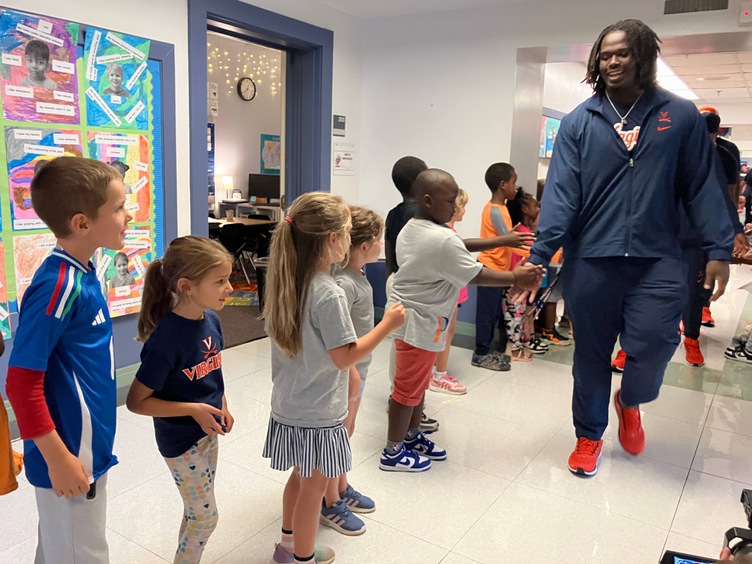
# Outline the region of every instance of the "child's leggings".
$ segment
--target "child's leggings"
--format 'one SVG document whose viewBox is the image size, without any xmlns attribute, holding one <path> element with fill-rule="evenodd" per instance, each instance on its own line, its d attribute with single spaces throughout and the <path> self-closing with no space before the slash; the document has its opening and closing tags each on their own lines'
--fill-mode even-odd
<svg viewBox="0 0 752 564">
<path fill-rule="evenodd" d="M 199 562 L 207 542 L 218 522 L 218 516 L 214 493 L 214 479 L 216 471 L 218 455 L 218 437 L 205 436 L 179 457 L 165 459 L 184 502 L 184 514 L 179 533 L 179 543 L 173 564 L 193 564 Z"/>
<path fill-rule="evenodd" d="M 521 326 L 522 318 L 525 308 L 525 304 L 516 304 L 505 292 L 503 307 L 503 317 L 506 328 L 510 351 L 518 350 L 522 348 L 521 335 Z"/>
</svg>

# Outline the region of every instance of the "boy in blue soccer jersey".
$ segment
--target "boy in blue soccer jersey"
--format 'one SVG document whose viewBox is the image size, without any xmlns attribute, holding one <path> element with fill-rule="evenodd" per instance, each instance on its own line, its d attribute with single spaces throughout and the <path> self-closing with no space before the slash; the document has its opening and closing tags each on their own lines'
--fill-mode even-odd
<svg viewBox="0 0 752 564">
<path fill-rule="evenodd" d="M 19 322 L 9 363 L 6 392 L 15 413 L 24 446 L 27 479 L 35 486 L 39 520 L 36 563 L 109 563 L 108 545 L 105 538 L 106 472 L 118 462 L 112 451 L 116 424 L 116 390 L 111 321 L 96 273 L 89 259 L 99 247 L 118 249 L 123 247 L 126 227 L 132 218 L 125 207 L 125 192 L 120 173 L 109 165 L 94 160 L 71 157 L 60 157 L 51 161 L 34 176 L 31 185 L 31 196 L 34 210 L 58 238 L 56 247 L 37 271 L 21 302 Z"/>
</svg>

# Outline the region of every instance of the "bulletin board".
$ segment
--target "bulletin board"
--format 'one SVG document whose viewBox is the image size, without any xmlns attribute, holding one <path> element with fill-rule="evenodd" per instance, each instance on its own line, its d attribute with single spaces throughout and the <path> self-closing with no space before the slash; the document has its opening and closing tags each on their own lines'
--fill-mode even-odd
<svg viewBox="0 0 752 564">
<path fill-rule="evenodd" d="M 133 217 L 122 250 L 99 250 L 92 259 L 112 316 L 117 317 L 137 313 L 140 309 L 144 273 L 149 263 L 162 255 L 164 225 L 163 202 L 160 63 L 149 58 L 151 42 L 147 39 L 50 17 L 0 7 L 0 126 L 2 133 L 0 144 L 0 221 L 0 331 L 5 340 L 13 334 L 9 314 L 17 312 L 34 273 L 55 245 L 55 238 L 35 214 L 30 200 L 30 183 L 35 171 L 48 160 L 63 155 L 98 159 L 111 165 L 122 174 L 126 192 L 126 206 Z"/>
</svg>

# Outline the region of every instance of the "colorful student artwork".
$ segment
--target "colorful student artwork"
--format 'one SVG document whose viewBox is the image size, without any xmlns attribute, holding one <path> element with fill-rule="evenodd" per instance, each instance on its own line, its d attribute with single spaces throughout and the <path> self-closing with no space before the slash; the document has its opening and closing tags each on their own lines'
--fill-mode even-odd
<svg viewBox="0 0 752 564">
<path fill-rule="evenodd" d="M 58 19 L 31 15 L 4 9 L 0 15 L 0 82 L 2 89 L 4 119 L 22 121 L 40 121 L 51 123 L 80 124 L 76 64 L 79 24 Z"/>
<path fill-rule="evenodd" d="M 13 237 L 13 252 L 15 268 L 16 294 L 17 305 L 20 306 L 24 293 L 29 286 L 36 271 L 40 267 L 44 260 L 52 251 L 56 244 L 56 237 L 51 233 L 16 236 Z"/>
<path fill-rule="evenodd" d="M 3 252 L 0 252 L 0 332 L 4 341 L 11 338 L 10 318 L 9 320 L 10 311 L 8 301 L 8 291 L 6 282 L 5 267 L 5 257 Z M 2 248 L 2 240 L 0 240 L 0 248 Z"/>
<path fill-rule="evenodd" d="M 6 156 L 8 167 L 8 177 L 12 226 L 14 230 L 46 228 L 45 224 L 40 220 L 32 208 L 30 192 L 30 184 L 35 172 L 48 160 L 60 156 L 83 156 L 81 132 L 64 130 L 20 127 L 5 127 Z"/>
<path fill-rule="evenodd" d="M 149 263 L 153 261 L 152 234 L 149 227 L 135 227 L 126 231 L 125 244 L 122 250 L 99 249 L 95 255 L 94 260 L 97 276 L 100 281 L 103 293 L 107 298 L 111 316 L 116 317 L 134 313 L 140 311 L 144 282 L 144 276 Z"/>
<path fill-rule="evenodd" d="M 126 234 L 125 248 L 119 251 L 99 250 L 92 258 L 113 317 L 140 312 L 144 275 L 148 264 L 162 253 L 163 229 L 161 118 L 161 68 L 158 62 L 149 58 L 151 40 L 41 15 L 0 7 L 0 99 L 1 113 L 0 160 L 3 153 L 8 173 L 0 175 L 0 330 L 1 338 L 11 338 L 9 314 L 16 313 L 35 272 L 54 247 L 57 240 L 32 208 L 31 185 L 35 174 L 51 160 L 60 156 L 89 157 L 107 163 L 121 173 L 126 192 L 126 208 L 134 219 Z"/>
<path fill-rule="evenodd" d="M 280 174 L 281 160 L 281 150 L 280 135 L 275 135 L 261 134 L 261 157 L 260 170 L 261 174 Z"/>
<path fill-rule="evenodd" d="M 149 82 L 147 68 L 150 40 L 91 27 L 86 30 L 84 54 L 87 121 L 90 126 L 112 127 L 128 129 L 146 130 L 148 126 L 148 95 Z"/>
<path fill-rule="evenodd" d="M 151 214 L 150 147 L 147 137 L 140 134 L 131 134 L 111 132 L 88 132 L 88 145 L 90 157 L 97 159 L 109 164 L 118 170 L 122 174 L 126 192 L 126 207 L 133 217 L 136 224 L 149 221 Z"/>
</svg>

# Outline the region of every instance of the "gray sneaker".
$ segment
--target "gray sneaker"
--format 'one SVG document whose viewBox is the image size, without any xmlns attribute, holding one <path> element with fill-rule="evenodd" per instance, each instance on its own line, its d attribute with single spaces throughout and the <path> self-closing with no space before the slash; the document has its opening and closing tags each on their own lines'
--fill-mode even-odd
<svg viewBox="0 0 752 564">
<path fill-rule="evenodd" d="M 500 359 L 503 363 L 507 363 L 507 364 L 511 363 L 511 356 L 497 351 L 491 351 L 490 350 L 489 355 L 493 356 L 498 359 Z"/>
<path fill-rule="evenodd" d="M 503 357 L 499 357 L 491 353 L 484 355 L 473 354 L 471 361 L 472 365 L 496 371 L 509 371 L 511 368 L 510 362 L 505 360 Z"/>
<path fill-rule="evenodd" d="M 317 564 L 331 564 L 335 559 L 335 553 L 331 548 L 316 545 L 314 551 L 314 559 Z M 275 544 L 275 551 L 270 564 L 294 564 L 294 554 L 286 551 L 278 544 Z"/>
</svg>

